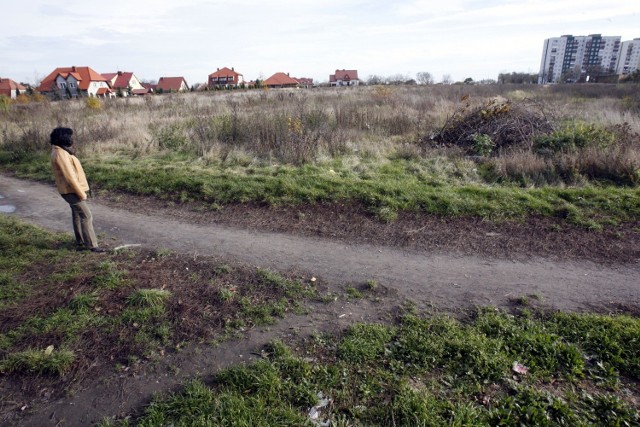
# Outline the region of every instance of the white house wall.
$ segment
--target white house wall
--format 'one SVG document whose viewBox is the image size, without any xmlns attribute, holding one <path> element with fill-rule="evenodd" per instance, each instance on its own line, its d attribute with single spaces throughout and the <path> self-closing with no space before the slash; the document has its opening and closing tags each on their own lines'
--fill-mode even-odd
<svg viewBox="0 0 640 427">
<path fill-rule="evenodd" d="M 96 82 L 94 81 L 92 82 L 91 82 L 87 91 L 88 96 L 96 96 L 98 89 L 103 88 L 109 88 L 107 82 L 103 81 Z"/>
</svg>

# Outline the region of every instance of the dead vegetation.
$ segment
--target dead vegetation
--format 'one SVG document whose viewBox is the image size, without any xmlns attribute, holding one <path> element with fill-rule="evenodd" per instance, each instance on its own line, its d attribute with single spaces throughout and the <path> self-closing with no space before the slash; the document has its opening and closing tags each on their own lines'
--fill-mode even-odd
<svg viewBox="0 0 640 427">
<path fill-rule="evenodd" d="M 450 115 L 438 133 L 431 137 L 432 141 L 444 146 L 457 146 L 465 148 L 471 154 L 484 154 L 489 152 L 499 154 L 512 147 L 520 148 L 525 147 L 531 148 L 536 137 L 549 134 L 554 130 L 552 121 L 541 102 L 527 98 L 521 101 L 516 101 L 500 98 L 494 98 L 474 106 L 467 95 L 460 100 L 463 104 Z"/>
</svg>

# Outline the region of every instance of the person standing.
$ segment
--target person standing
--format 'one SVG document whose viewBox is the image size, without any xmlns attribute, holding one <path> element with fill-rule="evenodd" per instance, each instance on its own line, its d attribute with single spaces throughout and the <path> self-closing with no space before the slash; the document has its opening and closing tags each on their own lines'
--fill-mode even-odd
<svg viewBox="0 0 640 427">
<path fill-rule="evenodd" d="M 58 127 L 53 130 L 50 136 L 50 142 L 52 146 L 51 163 L 57 189 L 65 201 L 70 205 L 72 213 L 72 220 L 76 243 L 79 248 L 90 250 L 94 252 L 103 253 L 106 249 L 100 248 L 94 231 L 92 214 L 86 201 L 89 188 L 85 173 L 79 160 L 75 155 L 75 151 L 72 128 Z"/>
</svg>

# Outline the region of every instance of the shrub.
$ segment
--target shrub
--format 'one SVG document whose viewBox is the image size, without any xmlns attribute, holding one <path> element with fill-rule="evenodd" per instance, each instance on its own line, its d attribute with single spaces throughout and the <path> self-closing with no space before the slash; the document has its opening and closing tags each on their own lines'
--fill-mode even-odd
<svg viewBox="0 0 640 427">
<path fill-rule="evenodd" d="M 23 93 L 24 94 L 20 94 L 16 97 L 15 102 L 18 104 L 28 104 L 31 100 L 29 96 Z"/>
<path fill-rule="evenodd" d="M 485 156 L 490 155 L 494 148 L 496 144 L 492 140 L 490 136 L 485 134 L 474 134 L 472 137 L 473 143 L 473 147 L 475 151 L 478 155 Z"/>
<path fill-rule="evenodd" d="M 11 99 L 8 97 L 4 95 L 0 95 L 0 111 L 7 112 L 9 109 L 11 103 Z"/>
<path fill-rule="evenodd" d="M 546 136 L 541 136 L 536 138 L 534 147 L 539 152 L 544 153 L 546 152 L 571 151 L 588 147 L 608 147 L 616 141 L 616 135 L 612 132 L 596 124 L 579 121 L 573 121 L 565 124 L 559 129 Z"/>
<path fill-rule="evenodd" d="M 150 126 L 152 134 L 157 142 L 160 148 L 165 149 L 178 151 L 187 146 L 188 142 L 187 138 L 181 125 L 175 123 L 157 128 Z"/>
<path fill-rule="evenodd" d="M 102 109 L 102 103 L 98 98 L 94 97 L 90 97 L 86 98 L 85 103 L 86 106 L 89 110 L 98 111 Z"/>
</svg>

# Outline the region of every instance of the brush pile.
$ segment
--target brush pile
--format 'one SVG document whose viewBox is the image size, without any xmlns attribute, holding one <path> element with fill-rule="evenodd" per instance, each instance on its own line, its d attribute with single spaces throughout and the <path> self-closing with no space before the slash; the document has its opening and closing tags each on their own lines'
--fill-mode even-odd
<svg viewBox="0 0 640 427">
<path fill-rule="evenodd" d="M 456 146 L 466 149 L 470 154 L 491 155 L 500 154 L 506 149 L 513 147 L 531 147 L 536 137 L 550 134 L 553 130 L 551 123 L 541 106 L 533 100 L 527 99 L 517 102 L 501 99 L 492 99 L 477 106 L 472 106 L 467 95 L 460 100 L 465 103 L 449 117 L 439 132 L 429 139 L 441 146 Z"/>
</svg>

